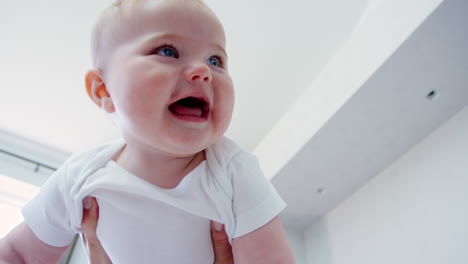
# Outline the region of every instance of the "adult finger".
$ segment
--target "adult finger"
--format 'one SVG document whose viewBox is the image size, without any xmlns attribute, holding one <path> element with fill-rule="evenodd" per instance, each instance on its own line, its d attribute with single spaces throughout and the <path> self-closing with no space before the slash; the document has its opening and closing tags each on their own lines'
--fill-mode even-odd
<svg viewBox="0 0 468 264">
<path fill-rule="evenodd" d="M 213 221 L 211 223 L 211 234 L 215 258 L 214 264 L 232 264 L 234 263 L 231 245 L 230 245 L 228 237 L 224 229 L 223 225 Z"/>
<path fill-rule="evenodd" d="M 97 222 L 99 217 L 99 207 L 97 203 L 96 198 L 87 196 L 83 200 L 83 216 L 81 226 L 83 232 L 87 238 L 95 237 L 96 235 Z"/>
<path fill-rule="evenodd" d="M 83 236 L 84 241 L 88 254 L 90 264 L 112 264 L 112 262 L 104 249 L 97 236 L 96 232 L 99 215 L 99 207 L 95 198 L 93 197 L 86 197 L 83 201 L 83 214 L 82 223 L 81 227 L 84 235 Z"/>
</svg>

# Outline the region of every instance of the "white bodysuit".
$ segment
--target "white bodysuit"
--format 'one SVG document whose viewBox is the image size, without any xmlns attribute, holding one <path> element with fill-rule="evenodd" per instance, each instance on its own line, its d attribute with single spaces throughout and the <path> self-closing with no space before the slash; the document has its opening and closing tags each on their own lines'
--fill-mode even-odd
<svg viewBox="0 0 468 264">
<path fill-rule="evenodd" d="M 206 160 L 201 163 L 191 172 L 173 189 L 162 189 L 130 173 L 111 160 L 125 145 L 124 140 L 73 155 L 59 168 L 42 187 L 40 193 L 22 209 L 24 218 L 35 234 L 44 242 L 54 246 L 64 246 L 69 244 L 76 233 L 81 233 L 82 207 L 82 199 L 88 195 L 96 197 L 100 208 L 97 235 L 114 264 L 125 263 L 171 263 L 212 264 L 214 259 L 210 231 L 210 219 L 224 224 L 229 240 L 247 234 L 266 224 L 286 206 L 269 181 L 264 177 L 254 156 L 244 151 L 229 139 L 223 138 L 205 150 Z"/>
</svg>

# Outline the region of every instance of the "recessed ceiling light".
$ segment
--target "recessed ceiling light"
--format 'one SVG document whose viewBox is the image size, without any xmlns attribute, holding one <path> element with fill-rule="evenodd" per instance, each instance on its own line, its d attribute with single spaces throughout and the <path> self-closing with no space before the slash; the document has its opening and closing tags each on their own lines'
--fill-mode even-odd
<svg viewBox="0 0 468 264">
<path fill-rule="evenodd" d="M 320 187 L 318 189 L 317 187 L 316 193 L 320 195 L 323 194 L 324 194 L 325 191 L 324 188 Z"/>
<path fill-rule="evenodd" d="M 437 91 L 433 90 L 429 92 L 426 96 L 427 99 L 431 101 L 433 101 L 437 99 L 439 95 L 439 93 Z"/>
</svg>

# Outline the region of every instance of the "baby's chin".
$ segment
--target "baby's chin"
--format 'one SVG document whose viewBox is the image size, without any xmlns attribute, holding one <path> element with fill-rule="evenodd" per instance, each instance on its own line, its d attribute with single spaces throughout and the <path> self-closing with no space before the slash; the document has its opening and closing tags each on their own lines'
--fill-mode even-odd
<svg viewBox="0 0 468 264">
<path fill-rule="evenodd" d="M 212 142 L 205 144 L 183 145 L 173 146 L 170 148 L 168 148 L 166 152 L 175 157 L 188 157 L 193 156 L 201 152 L 202 152 L 214 143 L 215 142 L 211 143 Z"/>
<path fill-rule="evenodd" d="M 167 147 L 166 151 L 180 157 L 186 157 L 194 155 L 206 149 L 221 139 L 223 135 L 222 133 L 207 133 L 203 136 L 199 137 L 193 136 L 195 137 L 176 137 L 168 139 L 169 140 L 163 143 L 166 143 L 164 147 Z"/>
</svg>

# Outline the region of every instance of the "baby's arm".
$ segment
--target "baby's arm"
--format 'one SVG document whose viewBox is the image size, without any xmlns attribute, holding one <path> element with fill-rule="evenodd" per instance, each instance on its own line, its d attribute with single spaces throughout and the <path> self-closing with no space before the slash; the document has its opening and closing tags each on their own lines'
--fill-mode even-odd
<svg viewBox="0 0 468 264">
<path fill-rule="evenodd" d="M 255 156 L 246 152 L 239 152 L 230 161 L 228 168 L 233 190 L 233 209 L 236 223 L 232 242 L 234 259 L 234 263 L 239 264 L 246 264 L 271 263 L 286 264 L 295 263 L 293 255 L 287 241 L 285 232 L 281 222 L 278 216 L 286 205 L 280 197 L 269 180 L 264 175 Z"/>
<path fill-rule="evenodd" d="M 243 236 L 233 239 L 233 247 L 234 263 L 245 264 L 259 264 L 263 263 L 274 264 L 291 264 L 295 262 L 291 249 L 289 248 L 285 232 L 279 217 L 274 217 L 269 223 L 254 231 Z"/>
<path fill-rule="evenodd" d="M 18 264 L 29 263 L 27 264 L 57 263 L 66 251 L 69 246 L 61 247 L 55 247 L 43 242 L 35 235 L 27 224 L 23 222 L 16 227 L 2 239 L 0 241 L 0 263 Z"/>
</svg>

